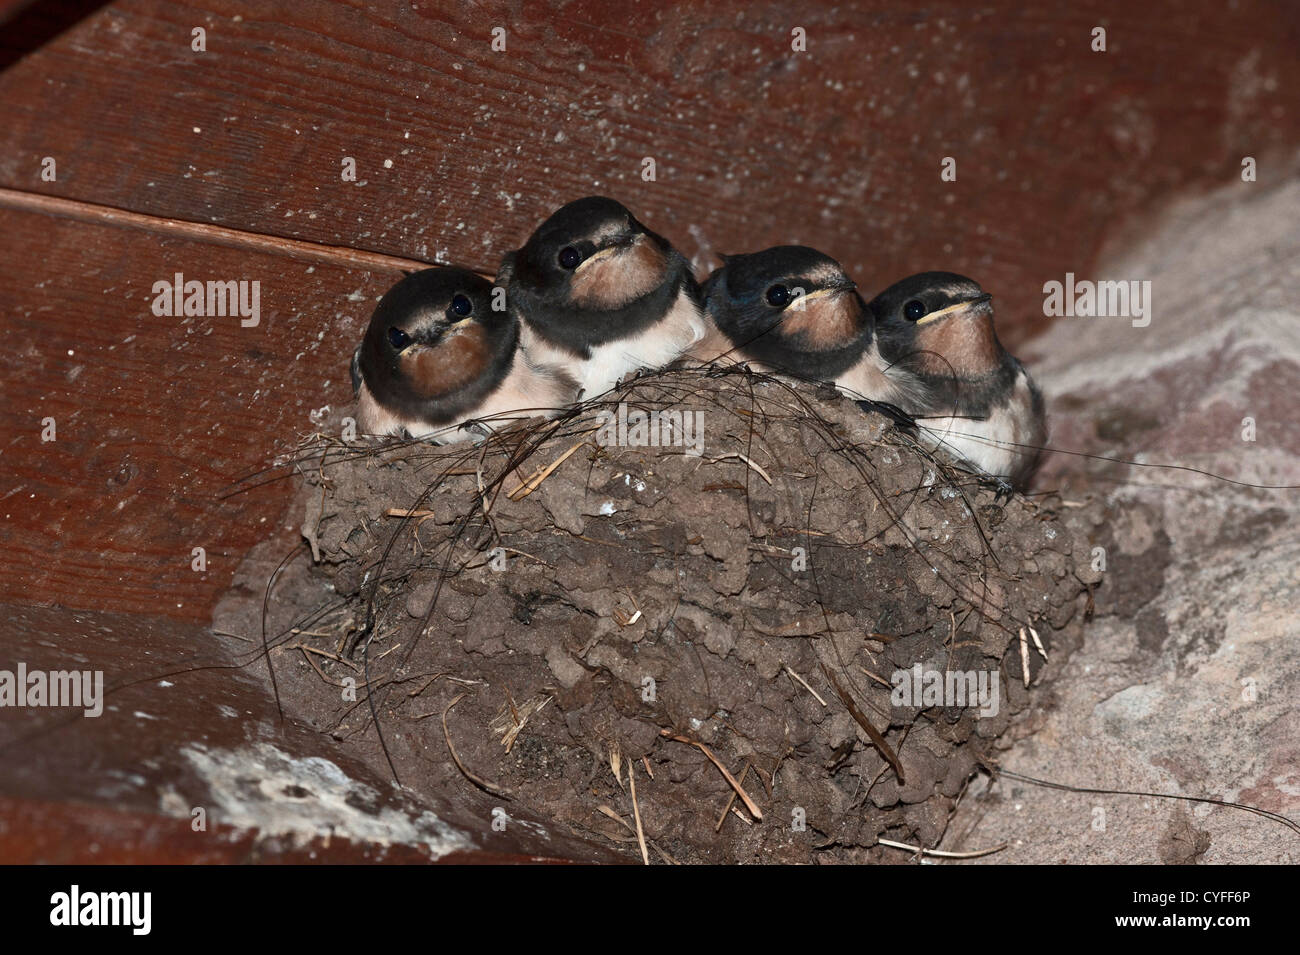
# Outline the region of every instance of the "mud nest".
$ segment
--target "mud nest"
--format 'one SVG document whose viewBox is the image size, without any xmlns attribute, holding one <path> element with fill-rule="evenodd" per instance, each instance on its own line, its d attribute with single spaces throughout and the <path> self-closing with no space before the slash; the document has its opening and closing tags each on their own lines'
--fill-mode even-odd
<svg viewBox="0 0 1300 955">
<path fill-rule="evenodd" d="M 933 848 L 973 774 L 996 766 L 997 740 L 1077 645 L 1092 583 L 1081 513 L 1053 497 L 998 499 L 994 488 L 932 456 L 887 418 L 865 412 L 833 391 L 733 370 L 667 372 L 641 378 L 563 418 L 497 433 L 480 444 L 366 446 L 317 437 L 297 459 L 307 484 L 304 534 L 314 555 L 310 573 L 334 591 L 333 604 L 300 624 L 298 640 L 321 651 L 296 668 L 278 667 L 285 703 L 339 738 L 366 742 L 366 754 L 414 790 L 440 791 L 621 848 L 634 860 L 645 851 L 651 861 L 786 862 L 906 859 L 880 839 Z M 658 428 L 659 446 L 635 446 L 640 411 Z M 979 680 L 987 695 L 963 701 L 952 693 L 962 682 L 974 692 Z M 692 415 L 672 432 L 656 412 Z"/>
</svg>

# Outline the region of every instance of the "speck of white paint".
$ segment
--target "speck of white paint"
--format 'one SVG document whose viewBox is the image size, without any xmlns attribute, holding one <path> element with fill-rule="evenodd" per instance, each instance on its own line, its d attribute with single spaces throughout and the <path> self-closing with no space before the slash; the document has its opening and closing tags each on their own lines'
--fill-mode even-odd
<svg viewBox="0 0 1300 955">
<path fill-rule="evenodd" d="M 383 164 L 386 169 L 391 169 L 393 165 L 393 159 L 385 159 Z"/>
</svg>

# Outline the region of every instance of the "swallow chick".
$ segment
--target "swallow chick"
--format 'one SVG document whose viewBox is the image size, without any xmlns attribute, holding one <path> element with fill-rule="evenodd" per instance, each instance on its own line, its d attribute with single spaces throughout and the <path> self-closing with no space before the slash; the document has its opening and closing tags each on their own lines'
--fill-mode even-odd
<svg viewBox="0 0 1300 955">
<path fill-rule="evenodd" d="M 383 296 L 354 355 L 351 371 L 358 407 L 357 421 L 360 431 L 374 436 L 403 435 L 448 443 L 474 434 L 456 425 L 478 418 L 489 428 L 561 408 L 574 398 L 575 385 L 561 370 L 533 363 L 518 349 L 519 329 L 517 319 L 505 308 L 493 310 L 493 284 L 475 273 L 455 268 L 434 268 L 409 274 Z"/>
<path fill-rule="evenodd" d="M 644 368 L 659 368 L 674 361 L 703 336 L 706 326 L 699 307 L 699 289 L 687 260 L 660 236 L 646 228 L 623 205 L 612 199 L 594 196 L 567 203 L 540 225 L 522 248 L 505 256 L 497 281 L 506 286 L 510 307 L 522 319 L 521 345 L 532 360 L 563 367 L 577 383 L 581 397 L 590 398 L 610 390 L 626 375 Z"/>
<path fill-rule="evenodd" d="M 703 289 L 706 314 L 713 327 L 689 354 L 698 361 L 739 361 L 763 371 L 779 373 L 811 381 L 830 382 L 854 398 L 897 404 L 908 396 L 907 381 L 901 377 L 892 378 L 882 372 L 874 338 L 872 317 L 856 286 L 836 259 L 806 246 L 778 246 L 753 254 L 724 256 L 724 265 L 710 276 Z"/>
<path fill-rule="evenodd" d="M 882 292 L 868 305 L 873 317 L 882 373 L 898 380 L 908 397 L 897 403 L 917 420 L 928 439 L 973 467 L 1013 487 L 1023 488 L 1034 470 L 1047 433 L 1043 397 L 1021 362 L 1004 349 L 995 333 L 992 299 L 974 280 L 949 272 L 925 272 L 908 277 Z"/>
</svg>

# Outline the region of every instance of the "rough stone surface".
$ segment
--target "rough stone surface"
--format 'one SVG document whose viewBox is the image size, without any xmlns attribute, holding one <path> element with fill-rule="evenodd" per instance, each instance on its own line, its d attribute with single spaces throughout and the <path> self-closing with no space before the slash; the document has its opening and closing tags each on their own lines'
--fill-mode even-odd
<svg viewBox="0 0 1300 955">
<path fill-rule="evenodd" d="M 1097 618 L 1054 688 L 1057 706 L 1022 725 L 1025 738 L 1003 759 L 1004 768 L 1074 786 L 1149 791 L 1239 801 L 1300 820 L 1300 570 L 1300 542 L 1295 523 L 1300 490 L 1248 488 L 1185 470 L 1127 467 L 1100 460 L 1055 454 L 1037 482 L 1071 497 L 1101 494 L 1107 514 L 1090 545 L 1106 548 L 1107 570 L 1095 596 Z M 1149 327 L 1137 328 L 1123 318 L 1064 318 L 1032 345 L 1027 356 L 1049 397 L 1054 446 L 1147 463 L 1184 465 L 1250 484 L 1300 485 L 1300 183 L 1273 188 L 1244 183 L 1173 210 L 1148 240 L 1113 258 L 1101 278 L 1152 280 L 1154 311 Z M 943 848 L 967 848 L 1010 841 L 999 862 L 1300 862 L 1300 836 L 1273 822 L 1232 809 L 1160 799 L 1062 793 L 1006 779 L 962 805 Z M 1247 417 L 1254 420 L 1255 441 L 1242 440 Z"/>
</svg>

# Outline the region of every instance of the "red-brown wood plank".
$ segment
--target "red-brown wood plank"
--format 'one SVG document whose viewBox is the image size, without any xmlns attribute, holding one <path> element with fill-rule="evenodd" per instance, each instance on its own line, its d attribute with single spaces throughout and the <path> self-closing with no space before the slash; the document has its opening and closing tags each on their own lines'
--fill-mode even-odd
<svg viewBox="0 0 1300 955">
<path fill-rule="evenodd" d="M 5 474 L 0 501 L 0 602 L 126 611 L 207 622 L 214 599 L 228 588 L 234 569 L 253 545 L 279 532 L 291 547 L 297 515 L 285 513 L 292 486 L 287 480 L 222 500 L 230 484 L 313 430 L 310 410 L 351 400 L 347 361 L 376 298 L 395 280 L 393 272 L 362 272 L 64 219 L 0 209 L 0 230 L 24 264 L 0 270 L 0 331 L 10 346 L 0 352 L 0 464 Z M 157 317 L 151 310 L 153 284 L 179 272 L 192 279 L 260 280 L 260 325 L 244 329 L 238 317 Z M 191 570 L 191 548 L 202 546 L 208 555 L 205 574 Z M 42 420 L 55 419 L 56 441 L 42 442 Z"/>
<path fill-rule="evenodd" d="M 1285 174 L 1270 161 L 1300 141 L 1294 90 L 1300 77 L 1300 7 L 1284 2 L 1027 5 L 1009 0 L 988 3 L 755 5 L 737 0 L 702 5 L 570 3 L 376 4 L 121 0 L 90 17 L 0 76 L 0 184 L 257 231 L 489 269 L 552 207 L 586 191 L 614 192 L 694 256 L 794 241 L 816 244 L 842 259 L 868 291 L 922 267 L 970 272 L 998 295 L 1004 330 L 1013 341 L 1041 324 L 1042 282 L 1085 270 L 1107 233 L 1179 189 L 1235 181 L 1243 154 L 1262 159 L 1261 179 Z M 356 157 L 363 186 L 340 181 L 343 156 Z M 1108 53 L 1091 52 L 1090 31 L 1100 24 L 1108 29 Z M 39 181 L 43 156 L 58 159 L 58 182 Z M 943 156 L 958 161 L 957 183 L 939 181 Z M 808 53 L 791 53 L 790 31 L 807 29 Z M 642 182 L 640 162 L 647 155 L 657 160 L 657 182 Z M 190 51 L 190 30 L 207 29 L 207 53 Z M 507 30 L 506 52 L 489 48 L 494 25 Z"/>
</svg>

